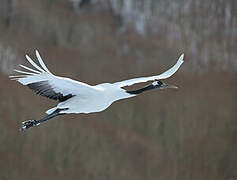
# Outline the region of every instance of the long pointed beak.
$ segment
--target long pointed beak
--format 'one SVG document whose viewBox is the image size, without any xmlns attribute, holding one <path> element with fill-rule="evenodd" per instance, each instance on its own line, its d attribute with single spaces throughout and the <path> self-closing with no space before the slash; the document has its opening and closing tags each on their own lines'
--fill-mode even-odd
<svg viewBox="0 0 237 180">
<path fill-rule="evenodd" d="M 163 84 L 163 88 L 170 88 L 177 89 L 178 87 L 177 86 L 165 83 Z"/>
</svg>

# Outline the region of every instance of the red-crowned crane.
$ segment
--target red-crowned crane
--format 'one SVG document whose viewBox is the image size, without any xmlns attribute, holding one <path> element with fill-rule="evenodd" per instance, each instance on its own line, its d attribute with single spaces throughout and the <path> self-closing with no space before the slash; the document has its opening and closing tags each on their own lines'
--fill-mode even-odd
<svg viewBox="0 0 237 180">
<path fill-rule="evenodd" d="M 183 62 L 184 54 L 180 56 L 176 64 L 168 70 L 163 73 L 162 74 L 148 77 L 143 77 L 131 79 L 113 83 L 104 83 L 93 86 L 85 83 L 73 80 L 68 78 L 56 76 L 50 72 L 44 63 L 38 51 L 36 49 L 36 56 L 40 65 L 41 66 L 37 65 L 27 54 L 26 57 L 27 61 L 36 69 L 33 69 L 23 65 L 18 66 L 28 71 L 17 70 L 13 70 L 21 74 L 14 76 L 10 76 L 11 79 L 19 82 L 22 84 L 27 86 L 38 94 L 45 97 L 55 100 L 59 101 L 58 105 L 46 111 L 47 116 L 39 120 L 30 120 L 22 122 L 21 130 L 25 130 L 33 126 L 37 126 L 43 122 L 48 120 L 59 115 L 74 113 L 88 113 L 99 112 L 104 110 L 109 107 L 112 103 L 118 100 L 133 97 L 137 95 L 146 91 L 154 89 L 177 88 L 176 86 L 170 85 L 165 83 L 159 80 L 168 78 L 174 74 L 179 68 Z M 132 85 L 138 83 L 146 82 L 149 81 L 153 81 L 152 83 L 142 88 L 135 90 L 130 91 L 123 89 L 123 87 Z"/>
</svg>

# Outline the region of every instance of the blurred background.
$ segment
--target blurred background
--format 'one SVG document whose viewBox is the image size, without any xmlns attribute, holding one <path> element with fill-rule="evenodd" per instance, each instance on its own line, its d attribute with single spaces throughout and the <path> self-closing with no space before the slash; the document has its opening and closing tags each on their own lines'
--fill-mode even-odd
<svg viewBox="0 0 237 180">
<path fill-rule="evenodd" d="M 45 179 L 116 180 L 158 180 L 198 180 L 202 179 L 219 180 L 237 180 L 237 65 L 237 0 L 194 0 L 66 0 L 0 0 L 0 6 L 0 168 L 0 179 L 37 180 Z M 28 88 L 8 79 L 19 63 L 27 64 L 23 55 L 27 53 L 33 57 L 35 48 L 39 50 L 49 69 L 57 75 L 66 76 L 93 85 L 104 82 L 112 82 L 142 76 L 158 74 L 173 65 L 181 53 L 185 52 L 185 63 L 173 77 L 165 81 L 179 86 L 179 90 L 154 91 L 126 100 L 117 102 L 104 112 L 87 115 L 70 115 L 51 120 L 40 126 L 23 133 L 18 131 L 21 122 L 30 119 L 38 119 L 44 116 L 44 111 L 54 106 L 55 102 L 35 95 Z"/>
</svg>

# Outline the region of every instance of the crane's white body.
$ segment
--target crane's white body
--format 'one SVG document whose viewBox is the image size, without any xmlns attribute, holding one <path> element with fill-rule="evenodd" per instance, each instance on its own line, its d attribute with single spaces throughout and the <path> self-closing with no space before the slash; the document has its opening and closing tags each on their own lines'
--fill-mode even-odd
<svg viewBox="0 0 237 180">
<path fill-rule="evenodd" d="M 78 95 L 58 104 L 55 108 L 51 109 L 46 112 L 47 114 L 51 114 L 54 110 L 58 108 L 61 109 L 68 109 L 60 112 L 64 113 L 86 113 L 99 112 L 104 110 L 109 107 L 112 103 L 118 100 L 127 98 L 135 96 L 136 95 L 131 95 L 127 93 L 126 92 L 125 90 L 120 88 L 113 84 L 107 83 L 103 83 L 105 84 L 100 84 L 92 87 L 94 91 L 91 91 L 91 94 L 85 95 Z"/>
<path fill-rule="evenodd" d="M 100 84 L 93 86 L 77 81 L 68 78 L 60 77 L 53 75 L 48 69 L 45 65 L 37 50 L 36 52 L 36 56 L 38 60 L 41 67 L 36 64 L 30 57 L 26 55 L 26 58 L 31 64 L 35 69 L 34 69 L 21 65 L 19 66 L 29 71 L 14 70 L 18 72 L 23 74 L 15 76 L 9 76 L 24 85 L 31 86 L 31 88 L 41 95 L 57 100 L 70 96 L 71 97 L 61 102 L 55 107 L 46 111 L 47 114 L 51 114 L 57 109 L 62 109 L 59 113 L 86 113 L 99 112 L 104 110 L 110 106 L 114 102 L 121 99 L 129 98 L 135 96 L 134 94 L 130 94 L 125 91 L 122 87 L 132 85 L 138 83 L 161 79 L 165 79 L 173 75 L 179 68 L 183 62 L 184 55 L 182 54 L 175 65 L 171 68 L 165 72 L 159 75 L 148 77 L 144 77 L 132 79 L 114 83 L 106 83 Z"/>
</svg>

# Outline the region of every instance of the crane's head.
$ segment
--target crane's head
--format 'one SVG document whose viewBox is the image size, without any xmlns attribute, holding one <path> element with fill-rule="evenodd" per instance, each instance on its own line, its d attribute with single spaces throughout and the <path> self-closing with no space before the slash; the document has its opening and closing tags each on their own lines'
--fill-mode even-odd
<svg viewBox="0 0 237 180">
<path fill-rule="evenodd" d="M 173 88 L 177 89 L 178 87 L 177 86 L 165 83 L 159 80 L 157 80 L 152 83 L 152 84 L 155 88 L 160 89 Z"/>
<path fill-rule="evenodd" d="M 161 82 L 160 80 L 155 80 L 157 81 L 153 81 L 152 84 L 151 84 L 139 89 L 131 91 L 125 91 L 130 94 L 134 94 L 136 95 L 148 90 L 156 89 L 160 89 L 173 88 L 179 88 L 177 87 L 176 86 Z"/>
</svg>

